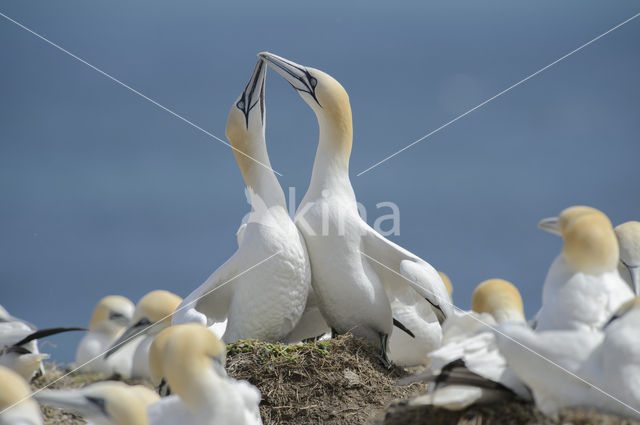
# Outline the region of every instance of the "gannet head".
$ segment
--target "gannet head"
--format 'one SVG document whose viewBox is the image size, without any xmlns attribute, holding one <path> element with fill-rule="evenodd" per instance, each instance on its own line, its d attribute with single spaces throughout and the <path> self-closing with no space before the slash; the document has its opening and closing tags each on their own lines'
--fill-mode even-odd
<svg viewBox="0 0 640 425">
<path fill-rule="evenodd" d="M 326 139 L 336 143 L 334 147 L 345 155 L 350 156 L 353 132 L 351 108 L 348 94 L 341 84 L 330 75 L 317 69 L 300 65 L 279 56 L 266 52 L 261 52 L 258 56 L 265 60 L 270 66 L 286 79 L 314 111 L 317 117 L 321 133 L 327 131 Z"/>
<path fill-rule="evenodd" d="M 96 306 L 92 315 L 89 326 L 89 331 L 101 331 L 115 334 L 123 330 L 129 323 L 132 318 L 134 311 L 134 304 L 128 299 L 121 296 L 113 295 L 102 298 Z"/>
<path fill-rule="evenodd" d="M 162 368 L 162 354 L 167 341 L 171 334 L 182 325 L 177 325 L 175 326 L 171 326 L 162 330 L 154 339 L 149 350 L 149 366 L 152 384 L 158 389 L 163 385 L 164 375 Z"/>
<path fill-rule="evenodd" d="M 438 271 L 438 273 L 442 280 L 450 297 L 452 296 L 453 289 L 451 281 L 449 277 L 444 273 L 440 271 Z"/>
<path fill-rule="evenodd" d="M 488 313 L 492 315 L 497 323 L 514 322 L 525 322 L 522 298 L 517 288 L 508 281 L 500 279 L 489 279 L 479 284 L 475 289 L 472 295 L 472 310 L 478 313 Z"/>
<path fill-rule="evenodd" d="M 618 243 L 610 221 L 604 213 L 594 208 L 582 206 L 574 206 L 563 210 L 557 218 L 550 218 L 542 220 L 539 226 L 544 229 L 562 235 L 564 243 L 562 253 L 565 260 L 570 268 L 575 272 L 580 272 L 597 275 L 615 269 L 618 263 L 619 255 Z"/>
<path fill-rule="evenodd" d="M 114 342 L 105 355 L 106 358 L 114 353 L 128 341 L 138 335 L 155 335 L 172 324 L 171 323 L 172 314 L 182 301 L 182 298 L 168 291 L 162 290 L 154 290 L 141 298 L 135 308 L 134 314 L 129 326 L 115 342 Z"/>
<path fill-rule="evenodd" d="M 619 225 L 614 229 L 618 242 L 620 254 L 620 263 L 624 269 L 628 270 L 629 278 L 629 283 L 636 294 L 640 296 L 640 222 L 636 221 L 630 221 Z"/>
<path fill-rule="evenodd" d="M 226 356 L 226 346 L 212 332 L 202 325 L 193 323 L 179 326 L 169 334 L 162 351 L 162 370 L 169 386 L 174 393 L 179 395 L 183 402 L 191 409 L 197 409 L 200 404 L 207 402 L 206 398 L 207 394 L 203 394 L 202 387 L 202 380 L 210 379 L 213 374 L 219 376 L 227 376 L 224 367 Z"/>
<path fill-rule="evenodd" d="M 37 403 L 31 398 L 31 389 L 25 380 L 15 372 L 8 368 L 0 365 L 0 413 L 0 423 L 5 424 L 27 424 L 38 425 L 43 423 L 39 407 Z"/>
<path fill-rule="evenodd" d="M 102 381 L 79 389 L 67 390 L 45 390 L 33 395 L 40 403 L 77 412 L 86 418 L 97 423 L 106 423 L 120 425 L 148 425 L 146 409 L 149 405 L 159 400 L 159 396 L 149 389 L 140 385 L 134 386 L 129 386 L 121 382 L 111 381 Z"/>
</svg>

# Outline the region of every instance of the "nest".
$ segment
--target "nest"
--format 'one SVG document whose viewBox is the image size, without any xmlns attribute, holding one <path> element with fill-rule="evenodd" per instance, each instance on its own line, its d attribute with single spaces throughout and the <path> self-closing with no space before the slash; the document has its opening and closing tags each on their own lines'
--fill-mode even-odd
<svg viewBox="0 0 640 425">
<path fill-rule="evenodd" d="M 378 415 L 382 415 L 384 409 L 391 401 L 412 396 L 424 390 L 424 385 L 416 384 L 405 387 L 395 386 L 395 382 L 407 373 L 397 366 L 389 370 L 383 367 L 374 349 L 359 339 L 346 335 L 331 340 L 290 346 L 250 340 L 230 344 L 228 348 L 227 369 L 230 376 L 248 381 L 260 389 L 262 396 L 260 408 L 264 424 L 355 424 L 369 423 Z"/>
</svg>

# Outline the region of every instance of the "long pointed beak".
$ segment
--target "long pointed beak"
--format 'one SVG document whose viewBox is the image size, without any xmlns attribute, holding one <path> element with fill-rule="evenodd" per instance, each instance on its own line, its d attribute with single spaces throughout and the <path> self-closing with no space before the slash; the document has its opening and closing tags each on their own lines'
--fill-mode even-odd
<svg viewBox="0 0 640 425">
<path fill-rule="evenodd" d="M 111 346 L 107 351 L 104 356 L 105 359 L 112 355 L 128 343 L 139 336 L 146 335 L 154 324 L 155 323 L 144 322 L 140 322 L 134 325 L 133 325 L 126 329 L 123 333 Z"/>
<path fill-rule="evenodd" d="M 317 82 L 315 78 L 311 76 L 308 70 L 303 66 L 289 60 L 268 52 L 262 52 L 257 55 L 268 63 L 271 67 L 290 83 L 296 90 L 308 93 L 317 101 L 315 94 L 315 89 Z"/>
<path fill-rule="evenodd" d="M 561 236 L 561 233 L 558 227 L 558 218 L 556 217 L 549 217 L 551 218 L 546 218 L 542 220 L 538 223 L 538 227 L 543 230 L 550 233 L 560 236 Z"/>
<path fill-rule="evenodd" d="M 257 107 L 260 114 L 261 123 L 264 125 L 265 109 L 265 105 L 264 101 L 265 95 L 265 80 L 267 67 L 263 60 L 259 59 L 255 67 L 251 77 L 244 90 L 236 106 L 242 110 L 245 116 L 246 124 L 248 129 L 249 123 L 249 116 L 252 110 Z"/>
</svg>

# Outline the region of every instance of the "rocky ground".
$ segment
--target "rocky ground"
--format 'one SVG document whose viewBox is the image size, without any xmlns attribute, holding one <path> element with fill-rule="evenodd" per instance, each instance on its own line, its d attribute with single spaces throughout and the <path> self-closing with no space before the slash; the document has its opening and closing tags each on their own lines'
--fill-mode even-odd
<svg viewBox="0 0 640 425">
<path fill-rule="evenodd" d="M 407 373 L 401 368 L 385 369 L 380 363 L 374 350 L 353 337 L 344 336 L 330 341 L 288 346 L 248 340 L 230 344 L 226 366 L 230 375 L 238 379 L 245 379 L 259 388 L 262 394 L 261 413 L 265 425 L 282 424 L 337 424 L 414 425 L 422 424 L 439 425 L 505 425 L 509 424 L 570 425 L 631 425 L 636 423 L 618 418 L 587 411 L 565 411 L 556 419 L 545 418 L 532 404 L 513 402 L 475 407 L 459 412 L 453 412 L 425 407 L 411 407 L 401 401 L 425 391 L 425 385 L 396 386 L 396 381 Z M 36 379 L 31 386 L 35 389 L 51 384 L 50 388 L 69 388 L 80 387 L 98 380 L 119 378 L 96 374 L 67 373 L 62 369 L 49 363 L 46 376 Z M 82 419 L 73 414 L 49 408 L 42 408 L 46 424 L 65 425 L 85 424 Z M 142 383 L 129 380 L 128 383 Z"/>
</svg>

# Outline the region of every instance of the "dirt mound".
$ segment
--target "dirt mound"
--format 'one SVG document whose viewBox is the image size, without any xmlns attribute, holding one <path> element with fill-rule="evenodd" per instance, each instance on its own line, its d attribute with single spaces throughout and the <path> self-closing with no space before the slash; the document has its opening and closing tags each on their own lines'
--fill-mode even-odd
<svg viewBox="0 0 640 425">
<path fill-rule="evenodd" d="M 354 337 L 347 335 L 332 340 L 291 346 L 253 341 L 241 341 L 228 346 L 227 369 L 230 376 L 249 381 L 262 392 L 261 412 L 264 424 L 362 424 L 371 422 L 391 401 L 415 395 L 426 388 L 420 383 L 405 387 L 393 386 L 398 378 L 407 375 L 403 369 L 395 367 L 389 370 L 383 367 L 374 349 Z"/>
</svg>

